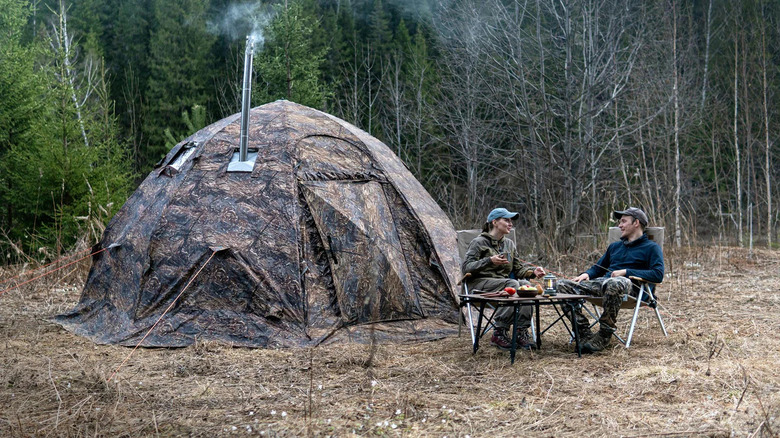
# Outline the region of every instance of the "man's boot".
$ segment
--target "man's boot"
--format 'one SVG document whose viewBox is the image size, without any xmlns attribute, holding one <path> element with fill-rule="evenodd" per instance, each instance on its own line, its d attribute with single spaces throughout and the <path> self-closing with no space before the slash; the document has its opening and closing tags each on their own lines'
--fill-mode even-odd
<svg viewBox="0 0 780 438">
<path fill-rule="evenodd" d="M 580 343 L 583 344 L 590 340 L 594 335 L 593 331 L 588 323 L 582 324 L 578 322 L 577 327 Z"/>
<path fill-rule="evenodd" d="M 581 351 L 586 354 L 601 351 L 609 345 L 616 328 L 607 326 L 603 324 L 600 325 L 600 330 L 581 346 Z"/>
<path fill-rule="evenodd" d="M 591 329 L 590 322 L 582 313 L 581 307 L 575 311 L 575 318 L 578 333 L 581 345 L 589 340 L 594 334 Z"/>
</svg>

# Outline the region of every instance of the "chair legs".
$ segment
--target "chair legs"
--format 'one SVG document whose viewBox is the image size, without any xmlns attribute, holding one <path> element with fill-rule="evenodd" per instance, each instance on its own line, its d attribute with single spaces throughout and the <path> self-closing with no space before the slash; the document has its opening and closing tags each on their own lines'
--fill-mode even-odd
<svg viewBox="0 0 780 438">
<path fill-rule="evenodd" d="M 625 340 L 616 332 L 612 335 L 628 349 L 632 340 L 640 308 L 643 302 L 642 299 L 644 296 L 648 296 L 651 302 L 655 302 L 655 298 L 647 285 L 643 284 L 640 288 L 640 292 L 633 307 L 633 311 L 631 320 Z M 656 305 L 652 306 L 656 317 L 665 336 L 669 336 L 657 305 L 657 302 Z M 584 306 L 584 308 L 594 319 L 598 320 L 600 316 L 600 313 L 596 304 L 593 304 L 593 311 Z"/>
<path fill-rule="evenodd" d="M 629 348 L 633 334 L 636 322 L 642 302 L 642 299 L 645 292 L 645 287 L 646 286 L 642 285 L 638 296 L 636 302 L 629 330 L 625 344 L 625 348 Z"/>
</svg>

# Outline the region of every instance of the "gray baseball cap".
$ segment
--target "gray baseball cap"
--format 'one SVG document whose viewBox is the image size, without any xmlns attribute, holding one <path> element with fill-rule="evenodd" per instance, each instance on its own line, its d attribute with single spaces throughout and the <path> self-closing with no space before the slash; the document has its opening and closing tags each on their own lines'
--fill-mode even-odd
<svg viewBox="0 0 780 438">
<path fill-rule="evenodd" d="M 638 208 L 634 207 L 630 207 L 625 210 L 621 211 L 614 211 L 613 216 L 616 220 L 620 220 L 620 216 L 630 216 L 639 220 L 642 225 L 646 227 L 648 223 L 648 218 L 644 211 Z"/>
</svg>

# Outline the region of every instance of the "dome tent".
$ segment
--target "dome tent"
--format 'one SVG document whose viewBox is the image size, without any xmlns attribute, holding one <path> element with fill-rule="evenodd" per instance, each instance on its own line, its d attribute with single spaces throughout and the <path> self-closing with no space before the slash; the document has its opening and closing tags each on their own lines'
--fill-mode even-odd
<svg viewBox="0 0 780 438">
<path fill-rule="evenodd" d="M 246 171 L 233 171 L 230 162 L 238 147 L 240 113 L 203 128 L 173 148 L 144 181 L 108 225 L 96 250 L 106 249 L 93 256 L 93 264 L 79 302 L 73 310 L 54 319 L 65 328 L 100 343 L 136 345 L 163 314 L 161 322 L 141 344 L 145 346 L 187 346 L 198 340 L 222 342 L 237 346 L 305 346 L 347 339 L 365 340 L 370 332 L 381 340 L 425 340 L 451 334 L 458 317 L 455 283 L 459 272 L 455 232 L 447 216 L 387 146 L 349 123 L 324 113 L 287 101 L 278 101 L 251 109 L 249 128 L 250 157 L 257 157 Z"/>
</svg>

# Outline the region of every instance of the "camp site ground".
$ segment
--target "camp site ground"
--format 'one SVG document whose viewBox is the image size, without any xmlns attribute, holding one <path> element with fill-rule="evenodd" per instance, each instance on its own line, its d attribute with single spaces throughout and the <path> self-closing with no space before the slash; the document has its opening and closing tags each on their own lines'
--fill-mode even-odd
<svg viewBox="0 0 780 438">
<path fill-rule="evenodd" d="M 658 291 L 670 337 L 664 338 L 650 312 L 643 312 L 630 350 L 615 347 L 603 354 L 576 358 L 561 326 L 546 334 L 541 352 L 521 352 L 512 367 L 507 354 L 486 345 L 472 356 L 468 333 L 432 342 L 405 344 L 343 344 L 301 349 L 248 349 L 208 343 L 177 349 L 138 349 L 126 360 L 132 348 L 95 344 L 48 321 L 52 316 L 71 308 L 77 302 L 89 264 L 63 272 L 61 278 L 32 283 L 0 296 L 0 436 L 337 436 L 484 437 L 489 436 L 780 437 L 780 342 L 777 335 L 780 328 L 780 253 L 722 247 L 677 249 L 666 247 L 667 278 Z M 559 260 L 565 271 L 575 271 L 581 264 L 580 260 Z M 122 365 L 113 382 L 106 381 Z M 3 270 L 3 278 L 15 273 Z"/>
</svg>

